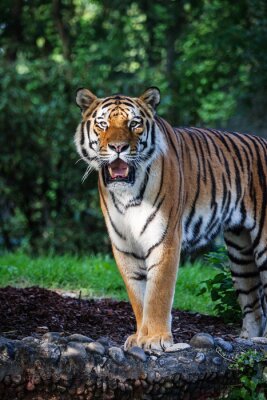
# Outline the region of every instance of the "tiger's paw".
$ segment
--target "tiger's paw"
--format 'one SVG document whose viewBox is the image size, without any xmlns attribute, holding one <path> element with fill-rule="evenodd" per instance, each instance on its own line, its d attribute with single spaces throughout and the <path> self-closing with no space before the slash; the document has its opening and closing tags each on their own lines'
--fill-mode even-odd
<svg viewBox="0 0 267 400">
<path fill-rule="evenodd" d="M 134 346 L 135 346 L 139 345 L 137 343 L 138 334 L 136 333 L 131 335 L 127 338 L 127 339 L 124 344 L 124 350 L 127 350 Z"/>
<path fill-rule="evenodd" d="M 171 333 L 164 333 L 157 335 L 139 336 L 137 340 L 137 345 L 145 350 L 154 350 L 163 351 L 169 347 L 173 345 L 173 338 Z"/>
</svg>

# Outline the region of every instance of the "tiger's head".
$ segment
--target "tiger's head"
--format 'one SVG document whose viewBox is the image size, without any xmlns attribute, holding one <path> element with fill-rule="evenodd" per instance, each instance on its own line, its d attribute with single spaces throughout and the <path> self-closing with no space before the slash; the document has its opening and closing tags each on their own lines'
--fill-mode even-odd
<svg viewBox="0 0 267 400">
<path fill-rule="evenodd" d="M 89 164 L 89 169 L 95 169 L 102 172 L 102 177 L 105 185 L 111 188 L 115 188 L 129 186 L 133 186 L 138 178 L 160 153 L 164 152 L 165 146 L 163 136 L 155 120 L 155 114 L 156 108 L 160 101 L 160 94 L 159 89 L 153 87 L 148 89 L 138 98 L 134 98 L 121 95 L 114 95 L 104 98 L 98 98 L 87 89 L 79 89 L 77 93 L 76 101 L 82 112 L 82 120 L 77 129 L 75 136 L 75 141 L 77 149 L 82 158 Z"/>
</svg>

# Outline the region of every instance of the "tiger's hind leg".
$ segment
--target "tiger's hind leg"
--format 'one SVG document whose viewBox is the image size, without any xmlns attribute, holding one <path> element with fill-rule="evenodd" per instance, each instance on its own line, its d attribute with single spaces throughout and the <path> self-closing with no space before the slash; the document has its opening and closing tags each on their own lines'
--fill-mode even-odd
<svg viewBox="0 0 267 400">
<path fill-rule="evenodd" d="M 260 274 L 254 258 L 254 251 L 249 233 L 245 230 L 239 231 L 226 231 L 224 235 L 230 261 L 230 266 L 234 285 L 238 296 L 238 300 L 243 314 L 243 322 L 240 336 L 244 338 L 249 338 L 262 335 L 265 323 L 265 311 L 263 307 L 264 299 Z"/>
<path fill-rule="evenodd" d="M 264 300 L 263 305 L 264 303 L 264 310 L 266 315 L 267 307 L 266 308 L 267 300 L 267 233 L 264 233 L 263 237 L 262 237 L 257 245 L 254 250 L 255 258 L 258 269 L 258 270 L 260 274 L 262 285 L 262 289 Z M 266 324 L 263 334 L 263 336 L 267 337 L 267 321 Z"/>
</svg>

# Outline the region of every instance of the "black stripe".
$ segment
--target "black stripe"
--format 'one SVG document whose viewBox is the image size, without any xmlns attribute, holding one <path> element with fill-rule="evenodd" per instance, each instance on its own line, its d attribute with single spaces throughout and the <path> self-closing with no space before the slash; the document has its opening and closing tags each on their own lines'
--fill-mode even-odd
<svg viewBox="0 0 267 400">
<path fill-rule="evenodd" d="M 115 101 L 111 101 L 103 105 L 102 103 L 101 108 L 104 109 L 110 106 L 111 105 L 117 105 L 113 102 Z"/>
<path fill-rule="evenodd" d="M 81 135 L 80 146 L 82 147 L 85 141 L 84 132 L 84 124 L 86 123 L 82 122 L 81 125 Z"/>
<path fill-rule="evenodd" d="M 130 103 L 129 101 L 124 101 L 124 100 L 120 102 L 120 105 L 123 105 L 133 108 L 135 107 L 134 103 Z"/>
<path fill-rule="evenodd" d="M 263 168 L 262 161 L 260 157 L 260 152 L 257 143 L 254 143 L 256 149 L 257 159 L 257 163 L 258 175 L 260 182 L 262 190 L 262 202 L 260 210 L 261 210 L 261 214 L 259 224 L 258 234 L 257 235 L 253 242 L 253 246 L 255 249 L 258 245 L 260 241 L 264 224 L 266 215 L 266 203 L 267 193 L 266 180 L 265 169 Z"/>
<path fill-rule="evenodd" d="M 239 169 L 235 160 L 234 158 L 233 161 L 235 171 L 235 175 L 236 193 L 237 195 L 235 205 L 236 207 L 238 203 L 241 199 L 242 190 L 241 183 L 241 178 L 240 174 Z"/>
<path fill-rule="evenodd" d="M 242 314 L 243 318 L 248 314 L 253 313 L 258 309 L 262 307 L 261 300 L 262 299 L 258 299 L 256 300 L 260 302 L 260 303 L 257 307 L 246 311 Z"/>
<path fill-rule="evenodd" d="M 114 193 L 111 193 L 112 201 L 115 207 L 120 214 L 124 214 L 124 212 L 119 208 L 118 204 L 119 204 L 123 207 L 124 207 L 123 203 L 121 203 L 119 199 L 115 197 Z"/>
<path fill-rule="evenodd" d="M 140 256 L 137 254 L 133 252 L 124 251 L 120 249 L 114 245 L 114 246 L 116 249 L 118 251 L 127 256 L 128 256 L 132 257 L 136 259 L 145 261 L 145 257 L 144 256 Z"/>
<path fill-rule="evenodd" d="M 254 307 L 260 300 L 261 299 L 257 298 L 251 303 L 249 303 L 245 305 L 244 310 L 250 309 L 254 309 Z"/>
<path fill-rule="evenodd" d="M 244 278 L 248 278 L 257 277 L 259 276 L 259 272 L 257 271 L 242 272 L 238 272 L 234 271 L 231 269 L 231 273 L 233 277 Z"/>
<path fill-rule="evenodd" d="M 224 240 L 227 245 L 228 246 L 229 246 L 235 249 L 240 251 L 241 250 L 244 248 L 239 245 L 235 243 L 230 240 L 229 240 L 225 237 L 224 236 Z"/>
<path fill-rule="evenodd" d="M 140 205 L 143 199 L 144 194 L 150 177 L 149 175 L 151 166 L 149 165 L 146 170 L 145 173 L 143 182 L 141 186 L 141 188 L 138 195 L 134 198 L 129 201 L 130 202 L 125 205 L 125 209 L 129 209 L 127 208 L 132 207 L 138 206 Z"/>
<path fill-rule="evenodd" d="M 99 192 L 103 202 L 108 215 L 109 220 L 112 227 L 115 232 L 121 239 L 126 240 L 126 237 L 120 232 L 119 231 L 116 226 L 112 219 L 109 211 L 105 200 L 100 186 L 99 187 Z"/>
<path fill-rule="evenodd" d="M 215 206 L 216 202 L 216 181 L 211 165 L 209 161 L 208 160 L 208 165 L 209 171 L 211 182 L 211 207 L 213 208 Z"/>
<path fill-rule="evenodd" d="M 204 183 L 208 182 L 207 181 L 207 177 L 206 164 L 205 162 L 206 158 L 205 158 L 203 149 L 202 144 L 199 138 L 197 133 L 193 131 L 194 138 L 197 142 L 198 148 L 200 151 L 201 156 L 200 159 L 201 161 L 200 166 L 203 171 L 203 173 L 202 175 Z"/>
<path fill-rule="evenodd" d="M 228 179 L 230 186 L 231 184 L 231 172 L 230 170 L 228 161 L 223 152 L 222 151 L 222 155 L 224 162 L 224 164 Z"/>
<path fill-rule="evenodd" d="M 196 131 L 200 134 L 204 141 L 210 158 L 211 157 L 212 157 L 209 144 L 207 138 L 206 132 L 198 128 L 195 128 Z"/>
<path fill-rule="evenodd" d="M 224 224 L 226 222 L 226 218 L 229 211 L 229 209 L 231 202 L 231 192 L 232 191 L 228 190 L 227 195 L 227 200 L 225 204 L 225 207 L 222 214 L 222 219 L 221 219 Z"/>
<path fill-rule="evenodd" d="M 260 288 L 261 287 L 261 283 L 259 283 L 255 285 L 254 286 L 247 290 L 243 289 L 237 289 L 236 292 L 238 296 L 240 294 L 245 295 L 243 294 L 247 295 L 256 290 Z"/>
<path fill-rule="evenodd" d="M 222 174 L 223 190 L 223 195 L 221 207 L 222 212 L 226 203 L 228 191 L 227 190 L 227 186 L 226 181 L 224 175 L 225 174 Z"/>
<path fill-rule="evenodd" d="M 143 234 L 148 226 L 153 220 L 157 214 L 165 198 L 165 194 L 158 204 L 154 212 L 151 214 L 150 215 L 147 219 L 141 231 L 140 236 Z"/>
<path fill-rule="evenodd" d="M 230 153 L 231 153 L 231 149 L 228 144 L 223 133 L 212 129 L 210 129 L 216 136 L 224 145 L 229 152 Z"/>
<path fill-rule="evenodd" d="M 196 212 L 196 204 L 198 199 L 200 195 L 200 186 L 201 178 L 200 171 L 200 167 L 199 156 L 198 158 L 196 147 L 191 135 L 189 133 L 188 137 L 189 136 L 193 144 L 196 154 L 198 166 L 197 171 L 197 184 L 195 197 L 190 211 L 189 215 L 186 220 L 185 225 L 185 231 L 188 232 L 190 225 Z"/>
<path fill-rule="evenodd" d="M 146 274 L 138 273 L 136 271 L 136 276 L 130 276 L 129 279 L 134 280 L 140 281 L 142 280 L 146 280 L 147 278 Z"/>
<path fill-rule="evenodd" d="M 147 272 L 149 272 L 154 268 L 160 265 L 160 262 L 153 264 L 147 268 Z"/>
<path fill-rule="evenodd" d="M 247 215 L 246 209 L 245 206 L 244 200 L 243 198 L 241 204 L 240 208 L 240 212 L 242 217 L 240 223 L 241 226 L 243 226 L 245 222 Z"/>
<path fill-rule="evenodd" d="M 226 134 L 228 135 L 226 136 L 228 140 L 229 140 L 232 145 L 233 149 L 234 149 L 235 153 L 236 154 L 240 164 L 241 169 L 244 173 L 244 169 L 242 157 L 239 149 L 237 145 L 233 139 L 231 138 L 230 134 Z"/>
<path fill-rule="evenodd" d="M 86 123 L 87 133 L 88 138 L 90 141 L 90 131 L 91 121 L 89 120 L 88 119 Z"/>
<path fill-rule="evenodd" d="M 161 125 L 160 126 L 167 139 L 167 140 L 170 144 L 174 151 L 178 164 L 179 166 L 180 162 L 180 158 L 176 147 L 174 143 L 170 134 L 168 134 L 168 132 L 164 124 L 164 121 L 158 117 L 156 117 L 156 122 Z"/>
<path fill-rule="evenodd" d="M 259 272 L 267 271 L 267 260 L 266 260 L 259 266 L 258 267 Z"/>
<path fill-rule="evenodd" d="M 257 253 L 257 257 L 258 259 L 261 258 L 264 253 L 266 253 L 267 256 L 267 246 L 265 246 L 263 250 Z"/>
<path fill-rule="evenodd" d="M 162 235 L 158 241 L 148 249 L 145 256 L 140 256 L 133 252 L 124 251 L 118 248 L 114 245 L 117 250 L 123 254 L 127 255 L 140 260 L 145 260 L 150 256 L 151 252 L 161 244 L 164 240 L 168 231 L 171 216 L 172 212 L 172 208 L 171 208 L 167 224 L 165 229 Z"/>
<path fill-rule="evenodd" d="M 157 202 L 158 199 L 161 193 L 162 187 L 163 189 L 163 185 L 164 169 L 164 157 L 161 157 L 161 162 L 162 160 L 161 167 L 161 177 L 159 186 L 159 190 L 158 191 L 155 199 L 153 203 L 153 208 Z"/>
<path fill-rule="evenodd" d="M 254 259 L 240 259 L 234 256 L 230 253 L 228 253 L 228 254 L 230 261 L 236 264 L 241 265 L 247 265 L 253 263 L 254 263 Z"/>
<path fill-rule="evenodd" d="M 214 135 L 214 134 L 211 130 L 207 129 L 206 132 L 210 142 L 211 142 L 214 148 L 215 152 L 216 155 L 219 161 L 222 162 L 221 156 L 220 153 L 223 154 L 222 150 L 219 147 L 213 137 Z"/>
</svg>

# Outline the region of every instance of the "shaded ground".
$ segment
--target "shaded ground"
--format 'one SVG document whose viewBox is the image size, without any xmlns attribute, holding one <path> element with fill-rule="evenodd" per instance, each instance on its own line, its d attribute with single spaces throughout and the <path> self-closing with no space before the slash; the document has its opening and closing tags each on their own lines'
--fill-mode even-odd
<svg viewBox="0 0 267 400">
<path fill-rule="evenodd" d="M 131 307 L 129 303 L 110 299 L 92 300 L 86 300 L 62 296 L 56 292 L 36 287 L 21 289 L 10 287 L 0 288 L 0 335 L 12 338 L 18 338 L 43 333 L 47 330 L 57 332 L 65 332 L 66 334 L 79 333 L 86 335 L 94 339 L 101 337 L 107 337 L 120 346 L 135 329 L 135 321 Z M 181 311 L 173 310 L 173 332 L 175 342 L 187 342 L 196 332 L 207 332 L 215 336 L 220 336 L 229 341 L 238 334 L 238 325 L 227 325 L 219 318 Z"/>
</svg>

